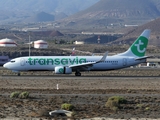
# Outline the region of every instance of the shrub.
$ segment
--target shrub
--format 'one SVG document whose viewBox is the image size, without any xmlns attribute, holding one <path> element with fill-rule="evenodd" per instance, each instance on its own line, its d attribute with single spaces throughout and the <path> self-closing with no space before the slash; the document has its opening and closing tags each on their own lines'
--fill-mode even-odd
<svg viewBox="0 0 160 120">
<path fill-rule="evenodd" d="M 29 96 L 29 92 L 21 92 L 23 93 L 19 94 L 19 98 L 24 99 L 28 98 Z"/>
<path fill-rule="evenodd" d="M 10 98 L 18 98 L 25 99 L 29 97 L 29 92 L 23 92 L 21 93 L 16 91 L 16 92 L 11 93 Z"/>
<path fill-rule="evenodd" d="M 61 105 L 61 109 L 68 110 L 73 110 L 74 108 L 75 107 L 71 104 L 69 104 L 65 103 Z"/>
<path fill-rule="evenodd" d="M 150 110 L 150 107 L 146 107 L 145 110 Z"/>
<path fill-rule="evenodd" d="M 18 97 L 20 93 L 21 92 L 16 92 L 18 91 L 11 93 L 10 98 L 18 98 Z"/>
<path fill-rule="evenodd" d="M 141 104 L 138 104 L 136 106 L 139 108 L 141 108 L 145 105 Z"/>
<path fill-rule="evenodd" d="M 107 101 L 106 103 L 106 107 L 110 108 L 112 110 L 116 111 L 120 108 L 120 104 L 124 104 L 128 101 L 124 98 L 119 96 L 112 96 L 114 97 L 110 97 Z"/>
</svg>

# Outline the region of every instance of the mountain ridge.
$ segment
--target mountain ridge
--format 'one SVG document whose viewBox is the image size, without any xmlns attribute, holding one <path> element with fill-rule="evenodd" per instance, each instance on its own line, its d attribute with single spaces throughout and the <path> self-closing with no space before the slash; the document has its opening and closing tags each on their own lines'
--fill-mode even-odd
<svg viewBox="0 0 160 120">
<path fill-rule="evenodd" d="M 17 23 L 25 21 L 27 22 L 26 19 L 31 19 L 30 17 L 36 16 L 38 14 L 42 12 L 44 12 L 48 14 L 51 14 L 55 16 L 55 20 L 61 19 L 73 14 L 81 10 L 85 9 L 100 0 L 96 0 L 58 0 L 20 0 L 2 0 L 0 3 L 0 21 L 2 24 L 11 23 Z M 40 21 L 42 20 L 38 20 L 38 22 Z M 30 22 L 30 21 L 31 20 L 27 21 Z M 45 22 L 45 21 L 46 20 L 42 21 Z"/>
<path fill-rule="evenodd" d="M 137 37 L 138 36 L 144 31 L 142 30 L 149 29 L 151 30 L 151 35 L 149 41 L 149 45 L 160 46 L 160 41 L 159 43 L 160 37 L 160 27 L 159 29 L 160 23 L 160 18 L 158 18 L 156 19 L 151 21 L 143 25 L 139 26 L 135 28 L 133 28 L 127 31 L 125 35 L 123 35 L 123 37 L 116 40 L 110 43 L 113 44 L 120 44 L 118 43 L 127 44 L 132 44 L 133 42 Z"/>
<path fill-rule="evenodd" d="M 0 10 L 11 11 L 16 11 L 16 12 L 20 11 L 24 11 L 41 12 L 43 11 L 49 13 L 53 13 L 54 11 L 59 12 L 64 12 L 66 14 L 70 15 L 77 12 L 78 11 L 82 10 L 92 5 L 98 1 L 100 0 L 68 0 L 70 1 L 66 0 L 35 0 L 5 0 L 0 2 Z M 10 9 L 11 8 L 13 9 Z"/>
<path fill-rule="evenodd" d="M 135 1 L 129 0 L 100 0 L 100 1 L 96 3 L 90 7 L 85 10 L 79 12 L 73 15 L 66 18 L 62 21 L 62 23 L 66 23 L 66 26 L 68 22 L 73 21 L 77 24 L 74 25 L 83 24 L 85 25 L 83 26 L 89 25 L 94 23 L 95 24 L 98 26 L 107 26 L 110 24 L 142 24 L 142 23 L 150 21 L 150 20 L 158 18 L 160 15 L 160 2 L 158 2 L 155 0 L 133 0 Z"/>
<path fill-rule="evenodd" d="M 55 16 L 44 12 L 41 12 L 37 14 L 26 19 L 25 22 L 43 22 L 54 21 L 55 20 Z"/>
</svg>

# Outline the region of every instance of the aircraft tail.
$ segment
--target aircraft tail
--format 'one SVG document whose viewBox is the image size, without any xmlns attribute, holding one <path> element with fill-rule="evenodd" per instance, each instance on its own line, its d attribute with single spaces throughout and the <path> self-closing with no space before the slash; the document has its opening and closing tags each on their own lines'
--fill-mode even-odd
<svg viewBox="0 0 160 120">
<path fill-rule="evenodd" d="M 76 55 L 75 52 L 75 46 L 72 50 L 72 52 L 70 56 L 75 56 Z"/>
<path fill-rule="evenodd" d="M 136 40 L 130 47 L 126 52 L 119 54 L 117 55 L 122 56 L 129 56 L 140 57 L 144 57 L 148 43 L 148 40 L 150 36 L 150 32 L 152 32 L 148 29 L 144 30 L 143 32 Z"/>
</svg>

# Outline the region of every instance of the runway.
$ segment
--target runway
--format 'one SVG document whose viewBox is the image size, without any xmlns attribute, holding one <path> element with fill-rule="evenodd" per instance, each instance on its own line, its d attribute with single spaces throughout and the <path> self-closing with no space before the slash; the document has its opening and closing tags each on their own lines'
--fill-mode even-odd
<svg viewBox="0 0 160 120">
<path fill-rule="evenodd" d="M 0 79 L 9 79 L 7 80 L 13 79 L 11 80 L 16 79 L 20 79 L 24 80 L 31 79 L 42 79 L 40 80 L 45 79 L 49 80 L 53 79 L 56 80 L 54 79 L 61 80 L 85 80 L 83 79 L 88 80 L 95 80 L 100 79 L 98 80 L 117 79 L 160 79 L 160 76 L 92 76 L 94 75 L 90 76 L 79 76 L 81 77 L 77 76 L 79 77 L 75 76 L 71 76 L 65 75 L 67 76 L 57 75 L 42 75 L 38 76 L 32 75 L 25 75 L 21 76 L 11 75 L 2 75 L 1 77 L 0 75 Z"/>
<path fill-rule="evenodd" d="M 21 76 L 17 76 L 17 74 L 12 72 L 12 71 L 4 69 L 2 70 L 0 70 L 0 79 L 5 79 L 11 80 L 9 79 L 15 80 L 13 79 L 24 80 L 30 79 L 35 80 L 33 79 L 40 80 L 38 79 L 43 80 L 43 79 L 52 80 L 85 80 L 101 80 L 118 79 L 116 80 L 121 79 L 121 80 L 124 79 L 160 79 L 160 68 L 127 68 L 125 69 L 109 71 L 98 71 L 82 72 L 82 76 L 75 76 L 74 73 L 68 75 L 66 74 L 56 74 L 52 72 L 54 71 L 35 71 L 21 72 Z"/>
</svg>

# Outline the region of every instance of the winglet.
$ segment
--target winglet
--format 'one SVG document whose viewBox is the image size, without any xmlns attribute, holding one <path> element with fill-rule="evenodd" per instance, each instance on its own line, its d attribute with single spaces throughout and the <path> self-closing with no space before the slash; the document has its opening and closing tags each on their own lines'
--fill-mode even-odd
<svg viewBox="0 0 160 120">
<path fill-rule="evenodd" d="M 101 59 L 102 60 L 100 60 L 95 63 L 104 62 L 106 58 L 108 55 L 108 50 L 103 56 Z"/>
</svg>

